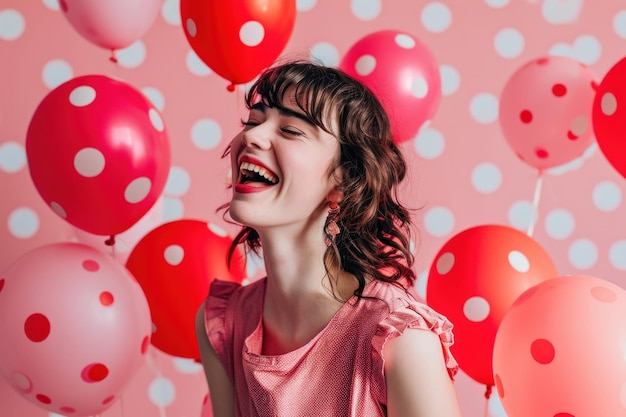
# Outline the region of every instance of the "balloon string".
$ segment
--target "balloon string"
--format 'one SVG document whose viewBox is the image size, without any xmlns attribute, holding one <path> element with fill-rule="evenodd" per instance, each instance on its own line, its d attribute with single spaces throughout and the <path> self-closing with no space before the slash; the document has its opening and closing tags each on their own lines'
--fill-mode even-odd
<svg viewBox="0 0 626 417">
<path fill-rule="evenodd" d="M 489 417 L 489 399 L 491 396 L 493 386 L 491 385 L 487 385 L 486 388 L 485 395 L 484 393 L 485 401 L 484 416 L 487 417 Z"/>
<path fill-rule="evenodd" d="M 541 195 L 542 186 L 543 178 L 543 174 L 542 170 L 539 170 L 534 192 L 533 198 L 531 219 L 528 226 L 527 235 L 532 237 L 534 230 L 535 225 L 538 219 L 538 208 Z"/>
</svg>

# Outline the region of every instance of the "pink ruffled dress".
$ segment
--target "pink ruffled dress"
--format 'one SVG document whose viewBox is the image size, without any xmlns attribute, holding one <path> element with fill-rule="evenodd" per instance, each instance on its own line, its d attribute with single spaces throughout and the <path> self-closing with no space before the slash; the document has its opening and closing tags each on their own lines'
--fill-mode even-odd
<svg viewBox="0 0 626 417">
<path fill-rule="evenodd" d="M 452 325 L 447 319 L 396 286 L 380 281 L 374 281 L 367 284 L 362 295 L 378 299 L 362 299 L 359 303 L 354 296 L 340 308 L 323 330 L 305 345 L 286 354 L 271 356 L 261 354 L 263 332 L 262 325 L 262 312 L 266 278 L 245 286 L 225 281 L 214 281 L 205 304 L 205 326 L 209 340 L 234 386 L 236 415 L 242 417 L 287 416 L 291 417 L 330 416 L 373 417 L 386 415 L 386 393 L 383 352 L 386 341 L 401 335 L 406 328 L 417 328 L 433 331 L 439 335 L 446 364 L 452 379 L 459 368 L 449 349 L 453 342 Z"/>
</svg>

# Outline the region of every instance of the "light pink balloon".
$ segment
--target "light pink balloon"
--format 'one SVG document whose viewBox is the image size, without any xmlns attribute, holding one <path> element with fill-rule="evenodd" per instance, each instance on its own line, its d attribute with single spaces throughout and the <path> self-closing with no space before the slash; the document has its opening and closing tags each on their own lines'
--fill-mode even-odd
<svg viewBox="0 0 626 417">
<path fill-rule="evenodd" d="M 63 14 L 77 32 L 86 39 L 96 45 L 106 49 L 113 50 L 125 48 L 141 38 L 152 26 L 160 10 L 164 0 L 58 0 Z"/>
<path fill-rule="evenodd" d="M 583 64 L 571 58 L 552 56 L 533 60 L 523 65 L 509 78 L 501 94 L 499 105 L 499 120 L 504 137 L 512 149 L 520 159 L 529 165 L 541 170 L 565 164 L 581 156 L 594 140 L 592 124 L 592 109 L 597 87 L 594 74 Z"/>
<path fill-rule="evenodd" d="M 626 291 L 612 282 L 589 276 L 561 276 L 543 282 L 525 291 L 513 304 L 502 320 L 496 336 L 493 358 L 494 378 L 499 396 L 509 417 L 545 416 L 549 417 L 626 416 Z"/>
<path fill-rule="evenodd" d="M 57 243 L 37 248 L 23 255 L 10 266 L 0 277 L 0 370 L 11 386 L 27 400 L 47 410 L 64 415 L 87 416 L 98 414 L 111 406 L 122 394 L 127 384 L 143 364 L 150 341 L 151 323 L 148 303 L 139 285 L 125 268 L 111 257 L 83 244 L 73 243 Z"/>
<path fill-rule="evenodd" d="M 393 133 L 394 141 L 398 143 L 410 140 L 416 135 L 423 123 L 435 116 L 441 97 L 441 83 L 438 64 L 429 48 L 412 34 L 396 30 L 383 30 L 371 33 L 357 41 L 348 51 L 340 63 L 340 68 L 366 85 L 375 93 L 389 115 Z"/>
</svg>

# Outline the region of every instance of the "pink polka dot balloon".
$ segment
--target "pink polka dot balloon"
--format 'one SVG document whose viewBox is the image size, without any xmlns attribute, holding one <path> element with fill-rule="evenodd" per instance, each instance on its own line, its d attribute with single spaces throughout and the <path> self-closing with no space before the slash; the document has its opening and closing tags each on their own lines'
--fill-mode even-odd
<svg viewBox="0 0 626 417">
<path fill-rule="evenodd" d="M 384 30 L 369 34 L 358 41 L 350 48 L 340 63 L 340 68 L 365 84 L 377 95 L 390 117 L 394 139 L 398 143 L 412 139 L 424 122 L 431 119 L 437 110 L 441 97 L 441 83 L 438 65 L 434 56 L 425 44 L 409 33 L 395 30 Z"/>
<path fill-rule="evenodd" d="M 106 410 L 122 395 L 126 385 L 142 365 L 150 342 L 150 314 L 147 301 L 139 285 L 125 268 L 112 258 L 86 245 L 77 243 L 59 243 L 40 247 L 25 254 L 13 263 L 0 277 L 0 370 L 10 385 L 27 400 L 49 411 L 70 416 L 91 416 Z"/>
<path fill-rule="evenodd" d="M 540 170 L 546 169 L 565 164 L 581 156 L 594 140 L 591 118 L 596 85 L 594 75 L 585 65 L 570 58 L 551 56 L 530 61 L 519 68 L 509 79 L 505 85 L 500 97 L 499 118 L 502 131 L 507 142 L 518 157 L 527 164 Z"/>
<path fill-rule="evenodd" d="M 163 120 L 159 112 L 146 97 L 129 85 L 101 75 L 89 75 L 72 79 L 52 90 L 38 106 L 30 122 L 26 140 L 26 150 L 30 174 L 39 194 L 53 211 L 69 223 L 85 231 L 99 235 L 115 235 L 127 230 L 149 211 L 163 191 L 170 167 L 170 151 L 168 138 Z"/>
<path fill-rule="evenodd" d="M 557 275 L 556 269 L 550 257 L 538 243 L 526 234 L 510 227 L 498 225 L 480 225 L 465 230 L 452 237 L 439 251 L 431 265 L 427 286 L 427 303 L 450 319 L 454 325 L 455 343 L 452 349 L 461 369 L 474 380 L 490 387 L 494 385 L 492 362 L 493 346 L 499 324 L 508 309 L 518 296 L 527 289 Z"/>
<path fill-rule="evenodd" d="M 626 178 L 626 151 L 626 86 L 624 82 L 626 75 L 626 57 L 613 65 L 605 75 L 600 84 L 593 105 L 593 126 L 599 147 L 606 159 L 621 176 Z"/>
<path fill-rule="evenodd" d="M 503 318 L 495 340 L 493 360 L 496 388 L 508 417 L 544 416 L 549 417 L 626 416 L 626 291 L 618 286 L 605 280 L 588 276 L 560 276 L 540 283 L 520 295 Z"/>
<path fill-rule="evenodd" d="M 250 81 L 277 58 L 286 46 L 295 25 L 296 9 L 296 0 L 268 0 L 260 1 L 238 0 L 181 0 L 180 5 L 182 24 L 186 38 L 198 57 L 220 76 L 230 81 L 229 90 L 234 90 L 234 85 Z"/>
</svg>

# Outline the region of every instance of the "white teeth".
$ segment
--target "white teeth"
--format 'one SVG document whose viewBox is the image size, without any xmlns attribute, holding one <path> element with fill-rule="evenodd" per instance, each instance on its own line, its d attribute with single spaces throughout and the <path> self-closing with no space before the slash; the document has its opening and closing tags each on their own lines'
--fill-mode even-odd
<svg viewBox="0 0 626 417">
<path fill-rule="evenodd" d="M 275 184 L 277 181 L 277 177 L 264 168 L 255 164 L 248 162 L 242 162 L 240 166 L 240 172 L 247 171 L 256 173 L 264 178 L 270 182 Z"/>
</svg>

